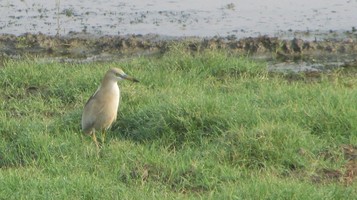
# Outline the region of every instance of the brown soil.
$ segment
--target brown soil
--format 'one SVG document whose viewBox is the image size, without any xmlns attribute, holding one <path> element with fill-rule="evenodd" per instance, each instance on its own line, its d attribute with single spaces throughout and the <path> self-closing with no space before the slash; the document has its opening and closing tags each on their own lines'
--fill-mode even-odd
<svg viewBox="0 0 357 200">
<path fill-rule="evenodd" d="M 322 169 L 318 170 L 316 175 L 312 176 L 311 178 L 314 183 L 322 183 L 339 182 L 346 185 L 350 185 L 356 180 L 357 176 L 357 147 L 350 145 L 342 145 L 341 148 L 343 152 L 344 157 L 347 162 L 346 163 L 343 167 L 342 169 Z"/>
<path fill-rule="evenodd" d="M 357 54 L 357 39 L 332 40 L 314 41 L 307 41 L 300 39 L 285 40 L 273 37 L 262 37 L 238 39 L 231 37 L 215 37 L 211 38 L 189 37 L 176 37 L 169 38 L 157 35 L 132 35 L 104 36 L 98 37 L 80 33 L 73 33 L 64 37 L 49 36 L 42 34 L 26 34 L 19 36 L 8 34 L 4 34 L 0 35 L 0 56 L 5 57 L 14 57 L 28 55 L 75 58 L 86 58 L 94 56 L 101 56 L 105 55 L 118 57 L 132 55 L 143 55 L 161 53 L 166 52 L 173 43 L 185 43 L 190 50 L 194 51 L 206 49 L 226 49 L 232 52 L 242 55 L 250 55 L 257 58 L 285 61 L 290 60 L 308 60 L 312 61 L 329 60 L 337 60 L 349 66 L 356 64 Z"/>
</svg>

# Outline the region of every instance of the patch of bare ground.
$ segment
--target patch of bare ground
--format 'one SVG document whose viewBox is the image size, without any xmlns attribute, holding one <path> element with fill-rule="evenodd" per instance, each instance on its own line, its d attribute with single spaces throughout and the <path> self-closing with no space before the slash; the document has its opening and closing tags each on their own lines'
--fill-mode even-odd
<svg viewBox="0 0 357 200">
<path fill-rule="evenodd" d="M 286 40 L 275 37 L 262 36 L 253 38 L 253 37 L 238 39 L 234 37 L 213 37 L 209 38 L 191 37 L 168 37 L 157 35 L 129 35 L 95 36 L 83 33 L 72 33 L 66 36 L 59 37 L 41 34 L 31 34 L 29 33 L 18 36 L 7 34 L 0 34 L 0 55 L 4 56 L 29 55 L 62 56 L 74 58 L 84 58 L 92 56 L 105 54 L 118 56 L 125 55 L 152 54 L 166 52 L 172 44 L 179 43 L 185 43 L 190 51 L 197 51 L 207 49 L 225 49 L 237 54 L 263 56 L 273 59 L 286 60 L 312 60 L 337 58 L 343 61 L 346 57 L 353 58 L 356 62 L 357 52 L 357 39 L 349 38 L 342 40 L 321 40 L 309 41 L 295 38 L 291 40 Z M 349 65 L 350 61 L 344 64 Z"/>
<path fill-rule="evenodd" d="M 343 151 L 344 159 L 346 160 L 346 164 L 340 169 L 329 169 L 325 168 L 319 169 L 315 175 L 311 176 L 312 183 L 313 182 L 319 184 L 338 182 L 348 186 L 352 184 L 356 179 L 357 175 L 357 147 L 350 145 L 343 145 L 342 144 L 341 149 Z"/>
</svg>

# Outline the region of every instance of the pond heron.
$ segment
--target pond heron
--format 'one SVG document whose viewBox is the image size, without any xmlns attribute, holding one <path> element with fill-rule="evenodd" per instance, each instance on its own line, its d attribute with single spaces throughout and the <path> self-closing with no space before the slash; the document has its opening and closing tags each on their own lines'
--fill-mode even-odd
<svg viewBox="0 0 357 200">
<path fill-rule="evenodd" d="M 98 149 L 99 146 L 95 132 L 100 130 L 101 134 L 103 143 L 105 138 L 105 133 L 107 129 L 111 127 L 112 123 L 116 120 L 120 99 L 120 90 L 117 83 L 118 81 L 126 79 L 135 82 L 139 82 L 138 80 L 124 73 L 122 69 L 116 68 L 112 68 L 107 71 L 99 87 L 95 93 L 91 96 L 85 105 L 83 110 L 81 124 L 83 132 L 92 136 L 92 138 Z"/>
</svg>

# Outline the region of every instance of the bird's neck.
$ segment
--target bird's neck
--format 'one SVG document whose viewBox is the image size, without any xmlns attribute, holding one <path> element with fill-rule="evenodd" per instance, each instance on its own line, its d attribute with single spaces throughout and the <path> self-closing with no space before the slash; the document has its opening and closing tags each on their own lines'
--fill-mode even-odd
<svg viewBox="0 0 357 200">
<path fill-rule="evenodd" d="M 101 84 L 101 88 L 108 90 L 110 90 L 118 88 L 118 86 L 117 81 L 112 80 L 104 79 Z"/>
</svg>

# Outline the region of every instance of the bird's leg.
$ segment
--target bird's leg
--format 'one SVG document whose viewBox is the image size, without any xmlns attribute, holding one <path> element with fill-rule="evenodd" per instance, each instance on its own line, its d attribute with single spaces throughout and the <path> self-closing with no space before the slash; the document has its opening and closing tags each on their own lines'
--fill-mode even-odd
<svg viewBox="0 0 357 200">
<path fill-rule="evenodd" d="M 104 145 L 106 135 L 106 131 L 104 128 L 102 131 L 102 145 Z"/>
<path fill-rule="evenodd" d="M 95 132 L 92 133 L 92 138 L 96 145 L 97 149 L 98 151 L 99 149 L 99 144 L 97 140 L 97 138 L 95 134 Z"/>
</svg>

